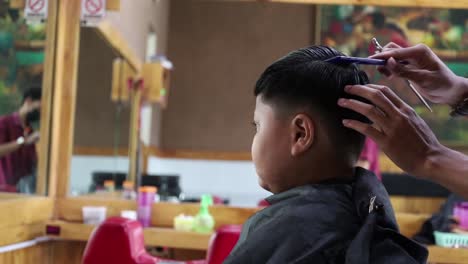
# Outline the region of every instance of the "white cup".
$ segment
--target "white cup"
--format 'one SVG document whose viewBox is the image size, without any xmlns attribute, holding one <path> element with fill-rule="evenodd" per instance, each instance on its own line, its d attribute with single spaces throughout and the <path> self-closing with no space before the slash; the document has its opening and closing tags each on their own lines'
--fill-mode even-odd
<svg viewBox="0 0 468 264">
<path fill-rule="evenodd" d="M 103 222 L 106 218 L 106 207 L 87 206 L 83 206 L 85 207 L 82 207 L 82 211 L 83 215 L 84 223 L 87 224 L 97 225 Z"/>
<path fill-rule="evenodd" d="M 133 210 L 125 210 L 121 211 L 121 217 L 122 217 L 132 220 L 137 220 L 137 212 Z"/>
</svg>

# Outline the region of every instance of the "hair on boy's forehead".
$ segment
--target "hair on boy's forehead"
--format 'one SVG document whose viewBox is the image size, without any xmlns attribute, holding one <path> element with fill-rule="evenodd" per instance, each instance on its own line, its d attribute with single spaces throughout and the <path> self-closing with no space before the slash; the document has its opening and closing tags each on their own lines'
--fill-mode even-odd
<svg viewBox="0 0 468 264">
<path fill-rule="evenodd" d="M 344 87 L 348 85 L 368 83 L 367 75 L 361 71 L 353 64 L 339 65 L 324 61 L 337 56 L 343 56 L 343 53 L 329 47 L 323 46 L 313 46 L 292 52 L 275 62 L 266 69 L 257 82 L 254 92 L 255 96 L 261 95 L 267 101 L 282 101 L 283 105 L 291 105 L 295 106 L 304 105 L 312 105 L 326 107 L 327 101 L 338 99 L 337 97 L 347 97 L 344 93 Z M 333 102 L 333 109 L 337 108 L 335 102 Z"/>
</svg>

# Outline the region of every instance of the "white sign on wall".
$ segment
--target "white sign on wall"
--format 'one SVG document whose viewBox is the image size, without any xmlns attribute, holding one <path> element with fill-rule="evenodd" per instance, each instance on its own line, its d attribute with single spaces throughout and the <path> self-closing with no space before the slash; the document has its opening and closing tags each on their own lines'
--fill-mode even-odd
<svg viewBox="0 0 468 264">
<path fill-rule="evenodd" d="M 99 21 L 103 19 L 106 13 L 106 0 L 81 0 L 81 21 L 84 26 L 92 26 L 96 25 Z"/>
<path fill-rule="evenodd" d="M 29 22 L 43 22 L 46 20 L 47 16 L 48 4 L 48 0 L 26 0 L 25 4 L 25 8 L 24 12 L 26 20 Z"/>
</svg>

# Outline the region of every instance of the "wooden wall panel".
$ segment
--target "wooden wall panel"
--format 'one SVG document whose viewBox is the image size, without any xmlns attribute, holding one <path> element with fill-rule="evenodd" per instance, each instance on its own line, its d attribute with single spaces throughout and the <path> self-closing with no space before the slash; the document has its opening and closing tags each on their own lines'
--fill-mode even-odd
<svg viewBox="0 0 468 264">
<path fill-rule="evenodd" d="M 83 254 L 86 246 L 86 242 L 74 241 L 55 241 L 51 242 L 50 241 L 51 253 L 50 257 L 53 259 L 53 264 L 81 264 Z"/>
<path fill-rule="evenodd" d="M 111 101 L 112 73 L 113 61 L 116 55 L 113 51 L 97 33 L 94 29 L 86 28 L 81 29 L 80 44 L 80 52 L 78 72 L 78 84 L 76 101 L 74 146 L 85 147 L 105 147 L 112 148 L 114 145 L 114 137 L 115 133 L 119 133 L 120 142 L 119 147 L 127 147 L 128 143 L 129 108 L 124 106 L 120 115 L 120 126 L 116 126 L 115 122 L 117 110 L 117 104 Z"/>
<path fill-rule="evenodd" d="M 177 0 L 171 1 L 168 44 L 168 57 L 174 62 L 175 68 L 172 76 L 168 107 L 162 114 L 161 148 L 171 150 L 185 150 L 234 152 L 249 151 L 253 132 L 251 125 L 254 106 L 253 88 L 257 79 L 263 70 L 276 59 L 295 49 L 310 45 L 313 37 L 313 6 L 255 3 L 244 3 L 213 1 L 198 1 Z M 153 137 L 152 144 L 158 140 Z"/>
<path fill-rule="evenodd" d="M 5 264 L 77 264 L 81 264 L 82 256 L 87 242 L 71 241 L 52 241 L 38 244 L 34 246 L 14 251 L 3 253 L 0 254 L 0 263 Z"/>
<path fill-rule="evenodd" d="M 52 250 L 49 243 L 43 243 L 34 246 L 19 250 L 15 251 L 7 252 L 0 255 L 0 263 L 5 264 L 29 264 L 33 263 L 38 264 L 50 264 L 59 263 L 53 261 Z M 75 264 L 73 262 L 69 262 L 68 260 L 60 263 Z M 80 264 L 77 261 L 76 264 Z"/>
</svg>

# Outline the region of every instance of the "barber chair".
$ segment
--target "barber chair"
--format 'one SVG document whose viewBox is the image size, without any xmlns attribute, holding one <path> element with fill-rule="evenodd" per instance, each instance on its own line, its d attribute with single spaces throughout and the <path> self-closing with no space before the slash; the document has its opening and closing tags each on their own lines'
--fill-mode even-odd
<svg viewBox="0 0 468 264">
<path fill-rule="evenodd" d="M 234 247 L 239 239 L 242 227 L 241 225 L 227 225 L 219 228 L 212 237 L 210 243 L 207 253 L 206 261 L 203 263 L 210 264 L 222 264 L 223 262 L 231 252 Z"/>
<path fill-rule="evenodd" d="M 206 260 L 182 261 L 177 261 L 157 258 L 152 256 L 147 253 L 144 245 L 143 230 L 141 224 L 137 221 L 119 217 L 112 217 L 96 228 L 88 242 L 83 257 L 83 264 L 101 264 L 108 263 L 131 264 L 221 264 L 231 251 L 239 238 L 241 226 L 225 226 L 218 229 L 211 239 Z"/>
</svg>

